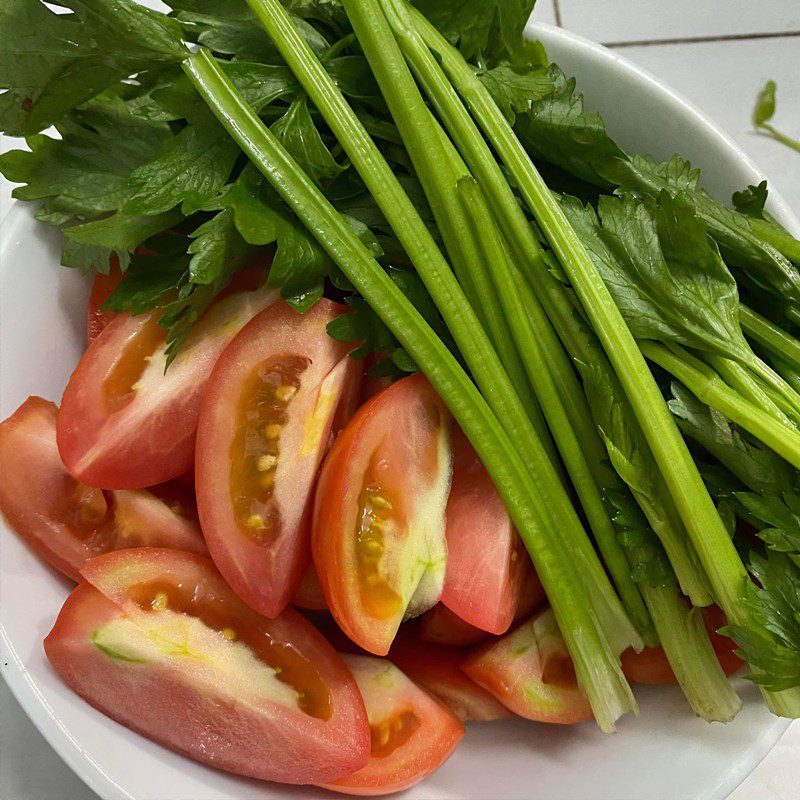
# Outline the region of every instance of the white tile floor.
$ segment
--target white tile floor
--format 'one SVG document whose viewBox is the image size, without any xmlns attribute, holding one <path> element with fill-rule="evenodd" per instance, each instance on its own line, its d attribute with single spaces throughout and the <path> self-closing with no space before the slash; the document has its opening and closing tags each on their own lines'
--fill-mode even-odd
<svg viewBox="0 0 800 800">
<path fill-rule="evenodd" d="M 800 137 L 800 0 L 590 0 L 539 0 L 536 15 L 541 21 L 555 23 L 596 40 L 622 47 L 625 54 L 674 86 L 722 125 L 751 155 L 794 208 L 800 211 L 800 156 L 751 131 L 749 116 L 755 94 L 767 78 L 775 78 L 779 84 L 777 126 Z M 17 706 L 4 683 L 0 684 L 0 800 L 98 800 L 60 761 Z M 800 723 L 795 723 L 781 742 L 729 800 L 798 800 L 800 793 Z M 9 186 L 0 184 L 0 221 L 9 204 Z M 7 139 L 0 143 L 3 151 L 14 145 Z"/>
</svg>

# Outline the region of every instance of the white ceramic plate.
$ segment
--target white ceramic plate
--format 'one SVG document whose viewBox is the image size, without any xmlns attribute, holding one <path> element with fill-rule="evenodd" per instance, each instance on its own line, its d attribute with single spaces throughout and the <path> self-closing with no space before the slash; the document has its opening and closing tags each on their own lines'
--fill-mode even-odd
<svg viewBox="0 0 800 800">
<path fill-rule="evenodd" d="M 592 723 L 569 728 L 548 727 L 520 720 L 472 726 L 457 753 L 431 779 L 401 795 L 409 800 L 437 800 L 441 798 L 516 798 L 542 800 L 722 800 L 749 773 L 775 743 L 789 723 L 771 716 L 748 681 L 735 681 L 746 703 L 739 717 L 730 726 L 709 725 L 693 717 L 677 689 L 637 690 L 642 716 L 622 719 L 617 736 L 603 736 Z M 71 586 L 36 558 L 0 523 L 0 641 L 4 676 L 21 704 L 45 737 L 77 774 L 105 800 L 236 800 L 321 797 L 322 791 L 262 784 L 221 773 L 169 752 L 103 717 L 66 689 L 48 667 L 41 644 Z M 33 220 L 29 210 L 16 206 L 3 223 L 0 284 L 0 418 L 5 418 L 31 393 L 57 400 L 84 345 L 84 316 L 88 285 L 77 273 L 58 267 L 59 236 Z M 686 101 L 623 58 L 583 39 L 546 25 L 533 28 L 568 74 L 575 74 L 590 106 L 600 109 L 621 145 L 663 158 L 677 151 L 703 167 L 705 186 L 719 198 L 763 177 L 736 145 Z M 772 214 L 797 234 L 800 224 L 777 196 L 770 197 Z"/>
</svg>

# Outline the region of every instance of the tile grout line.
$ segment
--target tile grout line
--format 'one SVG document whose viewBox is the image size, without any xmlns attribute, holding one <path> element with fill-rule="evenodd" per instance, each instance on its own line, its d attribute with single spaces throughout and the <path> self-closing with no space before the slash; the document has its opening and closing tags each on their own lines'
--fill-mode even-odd
<svg viewBox="0 0 800 800">
<path fill-rule="evenodd" d="M 800 30 L 789 30 L 791 31 L 777 32 L 734 34 L 707 36 L 636 40 L 603 42 L 603 46 L 610 48 L 621 48 L 643 46 L 652 46 L 682 44 L 690 44 L 720 42 L 758 40 L 800 37 Z M 553 0 L 557 4 L 559 0 Z"/>
</svg>

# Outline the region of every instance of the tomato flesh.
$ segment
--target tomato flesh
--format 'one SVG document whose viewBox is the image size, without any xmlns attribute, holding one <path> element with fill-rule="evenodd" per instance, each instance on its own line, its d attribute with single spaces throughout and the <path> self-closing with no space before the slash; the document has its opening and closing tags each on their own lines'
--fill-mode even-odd
<svg viewBox="0 0 800 800">
<path fill-rule="evenodd" d="M 167 610 L 199 619 L 206 626 L 218 632 L 228 640 L 243 643 L 262 661 L 275 671 L 277 680 L 290 686 L 297 694 L 299 708 L 306 713 L 324 720 L 330 719 L 332 709 L 332 697 L 319 672 L 296 648 L 273 638 L 265 619 L 248 609 L 243 614 L 242 603 L 231 601 L 230 593 L 217 593 L 205 590 L 202 584 L 161 578 L 131 587 L 130 598 L 143 612 L 157 614 Z"/>
<path fill-rule="evenodd" d="M 275 537 L 278 526 L 278 510 L 272 502 L 276 471 L 280 460 L 280 436 L 287 419 L 287 407 L 300 387 L 301 377 L 310 364 L 309 359 L 299 356 L 269 358 L 255 369 L 243 387 L 237 413 L 240 421 L 230 449 L 230 489 L 236 520 L 241 532 L 260 541 L 270 541 Z"/>
<path fill-rule="evenodd" d="M 350 775 L 334 782 L 321 784 L 334 791 L 357 795 L 379 795 L 399 791 L 416 784 L 440 766 L 454 751 L 464 734 L 464 726 L 445 706 L 414 683 L 389 661 L 369 656 L 345 655 L 344 660 L 354 676 L 365 701 L 370 730 L 371 752 L 367 765 Z"/>
<path fill-rule="evenodd" d="M 489 691 L 501 702 L 518 715 L 541 722 L 569 724 L 592 719 L 593 715 L 588 701 L 579 689 L 572 661 L 556 623 L 552 610 L 545 609 L 510 633 L 491 643 L 480 648 L 465 660 L 461 667 L 467 675 Z"/>
<path fill-rule="evenodd" d="M 346 634 L 367 651 L 385 655 L 402 620 L 420 614 L 437 602 L 443 585 L 447 551 L 444 533 L 444 511 L 450 479 L 450 414 L 423 375 L 415 375 L 397 382 L 363 405 L 334 443 L 324 463 L 317 486 L 312 542 L 315 567 L 329 608 Z"/>
<path fill-rule="evenodd" d="M 359 379 L 358 363 L 348 357 L 348 347 L 329 338 L 325 326 L 347 309 L 323 299 L 302 316 L 285 303 L 278 302 L 254 318 L 227 347 L 215 367 L 203 397 L 195 458 L 198 509 L 211 556 L 234 590 L 257 611 L 276 617 L 293 597 L 310 562 L 310 516 L 314 481 L 331 438 L 332 428 L 340 403 L 352 394 L 351 384 Z"/>
<path fill-rule="evenodd" d="M 104 492 L 81 483 L 68 472 L 61 461 L 56 443 L 57 407 L 53 403 L 32 396 L 7 420 L 0 425 L 0 509 L 17 532 L 46 561 L 75 581 L 79 580 L 79 570 L 88 559 L 113 549 L 152 545 L 167 546 L 202 553 L 206 551 L 204 540 L 196 523 L 175 513 L 166 503 L 148 491 L 136 490 Z"/>
<path fill-rule="evenodd" d="M 234 594 L 207 558 L 163 549 L 138 549 L 108 554 L 89 561 L 82 572 L 87 580 L 72 593 L 44 645 L 49 658 L 63 679 L 92 705 L 118 721 L 171 748 L 216 767 L 265 780 L 300 783 L 334 780 L 365 765 L 370 751 L 370 733 L 363 702 L 353 679 L 337 654 L 308 622 L 291 610 L 272 621 L 255 613 Z"/>
</svg>

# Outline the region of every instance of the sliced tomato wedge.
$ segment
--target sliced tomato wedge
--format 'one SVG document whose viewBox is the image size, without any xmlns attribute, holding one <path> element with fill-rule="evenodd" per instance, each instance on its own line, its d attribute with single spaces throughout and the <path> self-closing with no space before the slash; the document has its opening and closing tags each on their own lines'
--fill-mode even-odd
<svg viewBox="0 0 800 800">
<path fill-rule="evenodd" d="M 621 654 L 621 662 L 624 674 L 629 681 L 646 685 L 660 685 L 677 683 L 677 679 L 661 646 L 645 647 L 639 654 L 630 648 Z M 704 623 L 711 643 L 718 660 L 725 674 L 730 676 L 736 673 L 744 665 L 744 661 L 738 657 L 734 651 L 737 647 L 734 641 L 716 632 L 727 624 L 725 616 L 719 607 L 714 605 L 702 609 Z"/>
<path fill-rule="evenodd" d="M 441 602 L 466 623 L 496 635 L 504 634 L 513 622 L 522 587 L 532 566 L 526 550 L 489 475 L 463 431 L 456 425 L 453 435 L 453 479 L 447 506 L 447 530 L 448 562 Z"/>
<path fill-rule="evenodd" d="M 389 661 L 369 656 L 344 655 L 343 659 L 353 674 L 366 704 L 371 738 L 371 755 L 367 765 L 350 775 L 333 782 L 319 783 L 327 789 L 353 795 L 380 795 L 400 791 L 416 784 L 441 766 L 463 739 L 464 727 L 460 720 L 441 703 L 414 683 Z"/>
<path fill-rule="evenodd" d="M 460 667 L 469 653 L 465 648 L 449 647 L 421 641 L 415 631 L 402 629 L 395 639 L 388 655 L 389 660 L 402 670 L 407 676 L 444 703 L 461 721 L 491 721 L 511 716 L 512 712 L 496 699 L 492 694 L 469 678 Z"/>
<path fill-rule="evenodd" d="M 191 468 L 202 390 L 219 354 L 246 322 L 278 297 L 272 289 L 238 293 L 214 305 L 197 325 L 165 374 L 166 331 L 157 324 L 161 311 L 135 317 L 120 313 L 91 344 L 76 367 L 64 393 L 58 427 L 58 446 L 63 460 L 71 473 L 84 483 L 102 488 L 142 488 L 178 477 Z"/>
<path fill-rule="evenodd" d="M 349 347 L 333 340 L 326 332 L 326 325 L 347 309 L 324 298 L 305 314 L 298 314 L 285 302 L 276 303 L 253 319 L 225 350 L 214 369 L 203 398 L 196 448 L 196 483 L 198 506 L 203 530 L 214 562 L 239 596 L 264 615 L 277 616 L 293 596 L 310 561 L 310 515 L 314 481 L 330 440 L 332 424 L 341 400 L 350 396 L 352 383 L 359 381 L 359 365 L 347 355 Z"/>
<path fill-rule="evenodd" d="M 184 514 L 176 513 L 176 508 L 148 491 L 134 490 L 104 492 L 81 483 L 67 471 L 60 458 L 56 442 L 57 408 L 55 404 L 38 397 L 31 397 L 8 419 L 0 425 L 0 509 L 11 525 L 43 559 L 75 581 L 79 580 L 79 570 L 89 558 L 110 550 L 136 546 L 164 546 L 204 553 L 206 549 L 198 524 L 192 519 L 190 509 Z"/>
<path fill-rule="evenodd" d="M 312 543 L 314 562 L 328 606 L 346 635 L 369 652 L 385 656 L 401 622 L 434 606 L 441 593 L 446 565 L 445 508 L 451 473 L 450 414 L 425 377 L 419 373 L 399 381 L 364 404 L 335 442 L 324 463 L 317 486 Z"/>
<path fill-rule="evenodd" d="M 554 613 L 548 608 L 536 614 L 530 620 L 498 640 L 480 648 L 465 660 L 461 667 L 467 675 L 490 692 L 506 706 L 520 716 L 542 722 L 570 724 L 592 719 L 593 715 L 588 701 L 578 687 L 572 660 L 557 626 Z"/>
<path fill-rule="evenodd" d="M 370 737 L 364 706 L 354 680 L 338 655 L 308 622 L 291 609 L 273 621 L 257 614 L 236 597 L 208 559 L 174 550 L 138 549 L 104 555 L 88 563 L 83 570 L 86 580 L 69 597 L 44 645 L 48 658 L 63 680 L 94 707 L 124 725 L 172 749 L 218 768 L 259 779 L 292 783 L 332 781 L 362 767 L 369 759 Z"/>
<path fill-rule="evenodd" d="M 89 345 L 115 317 L 117 312 L 111 311 L 102 311 L 102 307 L 116 289 L 123 277 L 123 273 L 120 268 L 118 258 L 113 254 L 110 265 L 109 272 L 106 276 L 98 272 L 93 282 L 89 300 L 87 315 L 87 341 Z"/>
</svg>

